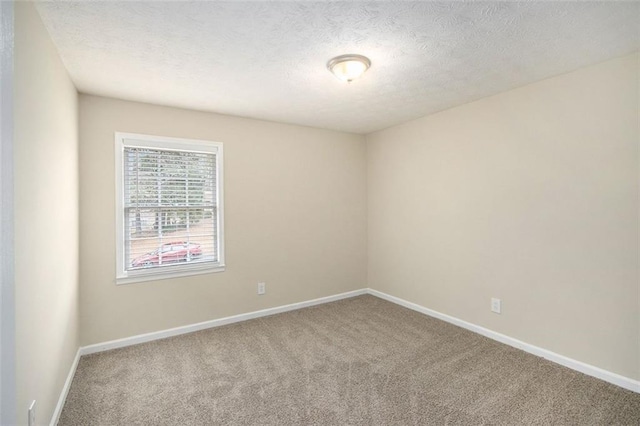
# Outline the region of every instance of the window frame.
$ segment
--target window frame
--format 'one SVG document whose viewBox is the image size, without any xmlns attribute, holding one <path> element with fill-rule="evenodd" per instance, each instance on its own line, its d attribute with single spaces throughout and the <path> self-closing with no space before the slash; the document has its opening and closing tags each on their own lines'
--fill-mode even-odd
<svg viewBox="0 0 640 426">
<path fill-rule="evenodd" d="M 115 132 L 116 214 L 116 285 L 156 280 L 167 279 L 225 271 L 224 228 L 224 221 L 223 144 L 219 142 L 131 133 Z M 218 262 L 204 262 L 192 264 L 184 263 L 156 268 L 126 271 L 125 246 L 124 173 L 124 147 L 145 148 L 187 152 L 195 152 L 211 154 L 215 154 L 216 174 L 217 239 L 218 257 Z"/>
</svg>

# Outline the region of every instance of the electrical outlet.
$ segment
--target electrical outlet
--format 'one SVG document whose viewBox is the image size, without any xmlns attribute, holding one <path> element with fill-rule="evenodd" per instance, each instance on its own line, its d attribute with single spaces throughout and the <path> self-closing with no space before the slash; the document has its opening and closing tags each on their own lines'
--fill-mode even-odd
<svg viewBox="0 0 640 426">
<path fill-rule="evenodd" d="M 495 298 L 491 298 L 491 311 L 495 313 L 501 314 L 501 299 Z"/>
<path fill-rule="evenodd" d="M 29 407 L 28 412 L 28 426 L 35 426 L 36 424 L 36 402 L 37 401 L 33 400 Z"/>
<path fill-rule="evenodd" d="M 259 282 L 257 286 L 257 291 L 258 295 L 264 295 L 266 292 L 266 283 L 262 282 Z"/>
</svg>

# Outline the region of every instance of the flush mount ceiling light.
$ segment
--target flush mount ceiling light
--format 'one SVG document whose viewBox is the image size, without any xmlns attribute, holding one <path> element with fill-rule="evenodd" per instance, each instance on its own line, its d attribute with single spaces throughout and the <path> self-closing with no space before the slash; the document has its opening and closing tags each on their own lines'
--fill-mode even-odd
<svg viewBox="0 0 640 426">
<path fill-rule="evenodd" d="M 335 76 L 341 80 L 349 82 L 356 78 L 360 77 L 371 65 L 371 61 L 365 56 L 353 54 L 348 54 L 339 56 L 332 59 L 327 63 L 327 67 Z"/>
</svg>

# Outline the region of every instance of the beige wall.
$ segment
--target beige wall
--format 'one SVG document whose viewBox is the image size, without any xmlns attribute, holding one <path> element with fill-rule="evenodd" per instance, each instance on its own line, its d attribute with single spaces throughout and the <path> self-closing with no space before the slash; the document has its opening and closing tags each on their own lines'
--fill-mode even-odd
<svg viewBox="0 0 640 426">
<path fill-rule="evenodd" d="M 26 424 L 28 405 L 34 398 L 37 402 L 36 415 L 38 424 L 48 424 L 79 345 L 78 318 L 78 210 L 77 93 L 32 3 L 15 2 L 14 157 L 15 193 L 15 261 L 16 319 L 17 399 L 17 416 L 20 424 Z"/>
<path fill-rule="evenodd" d="M 335 294 L 366 287 L 366 178 L 365 145 L 363 136 L 118 100 L 80 95 L 80 170 L 81 248 L 80 255 L 82 344 L 86 345 Z M 226 272 L 125 285 L 115 285 L 115 218 L 114 135 L 116 131 L 217 141 L 224 143 Z M 267 282 L 267 294 L 262 296 L 255 294 L 258 281 Z"/>
<path fill-rule="evenodd" d="M 638 181 L 638 55 L 632 55 L 576 71 L 368 135 L 368 275 L 370 287 L 581 361 L 639 380 Z M 490 312 L 490 297 L 502 298 L 504 312 L 499 316 Z"/>
</svg>

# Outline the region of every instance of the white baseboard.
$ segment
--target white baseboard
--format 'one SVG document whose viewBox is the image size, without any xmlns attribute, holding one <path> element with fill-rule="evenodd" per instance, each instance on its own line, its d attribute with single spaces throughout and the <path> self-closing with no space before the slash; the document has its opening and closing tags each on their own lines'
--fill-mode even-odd
<svg viewBox="0 0 640 426">
<path fill-rule="evenodd" d="M 388 294 L 372 289 L 368 289 L 367 293 L 407 308 L 444 321 L 516 348 L 580 372 L 635 392 L 640 393 L 640 381 L 629 378 L 567 357 L 513 338 L 491 330 L 442 313 L 427 308 L 422 306 Z"/>
<path fill-rule="evenodd" d="M 78 348 L 75 357 L 68 374 L 61 393 L 53 414 L 51 419 L 50 426 L 56 426 L 58 422 L 63 408 L 68 394 L 76 371 L 79 361 L 81 354 L 81 348 Z"/>
<path fill-rule="evenodd" d="M 138 344 L 206 329 L 309 307 L 365 294 L 369 294 L 413 310 L 458 326 L 500 342 L 572 369 L 632 391 L 640 393 L 640 381 L 628 378 L 527 343 L 485 328 L 379 291 L 371 289 L 361 289 L 353 291 L 306 301 L 193 324 L 169 329 L 91 345 L 79 348 L 51 422 L 51 426 L 56 425 L 61 412 L 73 378 L 80 356 Z"/>
<path fill-rule="evenodd" d="M 327 303 L 360 295 L 367 294 L 368 289 L 362 289 L 287 305 L 286 305 L 213 320 L 198 323 L 129 337 L 91 345 L 80 348 L 80 354 L 85 355 L 128 346 L 193 332 L 215 327 L 286 312 L 321 304 Z"/>
</svg>

